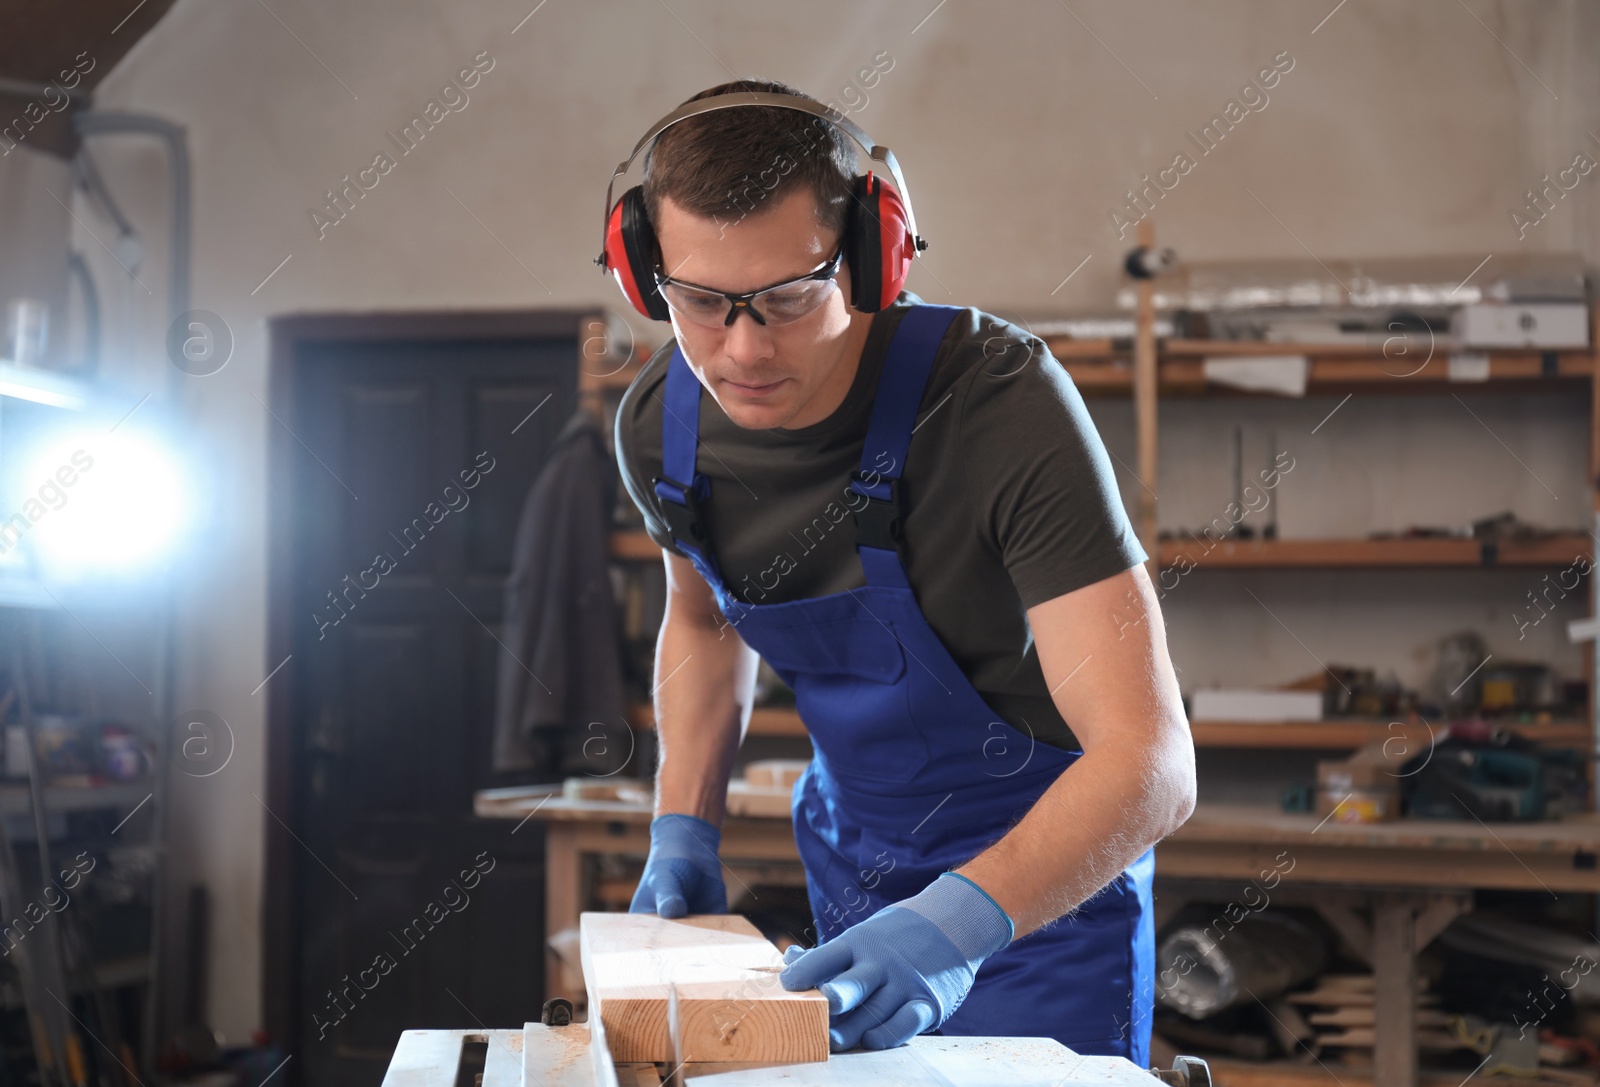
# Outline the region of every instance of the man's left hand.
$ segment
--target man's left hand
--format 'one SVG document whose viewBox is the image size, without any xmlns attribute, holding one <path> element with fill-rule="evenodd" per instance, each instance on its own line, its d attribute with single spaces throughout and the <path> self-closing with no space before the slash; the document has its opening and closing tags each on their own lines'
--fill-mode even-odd
<svg viewBox="0 0 1600 1087">
<path fill-rule="evenodd" d="M 1011 941 L 1014 923 L 989 895 L 965 877 L 946 872 L 917 895 L 885 908 L 815 949 L 789 948 L 779 980 L 787 990 L 820 989 L 830 1004 L 830 1050 L 839 1052 L 855 1048 L 884 1049 L 901 1046 L 915 1036 L 940 1025 L 955 1012 L 971 988 L 980 963 Z"/>
</svg>

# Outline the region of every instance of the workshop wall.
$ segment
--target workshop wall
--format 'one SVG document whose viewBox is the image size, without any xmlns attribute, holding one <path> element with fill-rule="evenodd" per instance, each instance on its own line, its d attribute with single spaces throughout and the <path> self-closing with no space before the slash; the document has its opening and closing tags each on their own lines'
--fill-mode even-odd
<svg viewBox="0 0 1600 1087">
<path fill-rule="evenodd" d="M 734 5 L 695 0 L 642 3 L 512 0 L 451 5 L 360 0 L 219 4 L 182 0 L 105 81 L 96 105 L 153 112 L 187 126 L 195 165 L 194 306 L 223 315 L 237 344 L 221 373 L 188 381 L 189 433 L 208 471 L 209 559 L 184 578 L 179 703 L 229 720 L 238 746 L 226 771 L 204 780 L 176 775 L 171 837 L 174 886 L 203 879 L 214 894 L 209 1021 L 236 1041 L 260 1022 L 264 690 L 256 689 L 279 662 L 266 659 L 265 505 L 267 437 L 264 315 L 298 311 L 603 304 L 620 310 L 623 300 L 594 267 L 606 179 L 649 122 L 697 90 L 740 74 L 777 77 L 837 103 L 900 156 L 930 248 L 909 285 L 927 301 L 976 305 L 1004 315 L 1109 307 L 1131 231 L 1117 237 L 1127 191 L 1187 149 L 1199 159 L 1157 205 L 1159 239 L 1190 259 L 1441 254 L 1482 255 L 1572 248 L 1600 261 L 1600 175 L 1590 176 L 1520 239 L 1511 219 L 1532 188 L 1600 140 L 1600 10 L 1569 0 L 1529 7 L 1492 0 L 1384 5 L 1238 0 L 1188 7 L 1093 2 Z M 1444 427 L 1452 401 L 1347 404 L 1337 425 L 1309 434 L 1334 403 L 1167 407 L 1163 523 L 1199 525 L 1229 501 L 1232 422 L 1246 425 L 1247 466 L 1261 462 L 1269 429 L 1299 460 L 1282 493 L 1282 532 L 1350 535 L 1416 521 L 1465 519 L 1511 508 L 1529 520 L 1581 528 L 1587 524 L 1580 450 L 1583 413 L 1473 398 L 1488 435 L 1465 417 L 1447 449 L 1404 437 Z M 140 140 L 98 144 L 99 164 L 152 248 L 132 281 L 86 232 L 111 240 L 111 227 L 80 199 L 78 237 L 104 293 L 108 364 L 132 385 L 165 383 L 165 177 L 160 153 Z M 1421 589 L 1320 575 L 1273 580 L 1271 597 L 1292 630 L 1317 622 L 1319 647 L 1351 664 L 1406 659 L 1443 632 L 1406 604 Z M 1170 637 L 1185 681 L 1283 681 L 1313 670 L 1269 615 L 1227 583 L 1195 581 Z M 477 62 L 482 78 L 433 131 L 336 222 L 317 222 L 328 191 L 366 167 L 451 76 Z M 1254 76 L 1277 63 L 1281 74 L 1232 133 L 1205 155 L 1189 141 Z M 1503 623 L 1524 585 L 1462 582 L 1459 620 Z M 1096 406 L 1112 450 L 1132 465 L 1131 417 L 1122 405 Z M 1438 473 L 1471 470 L 1474 494 L 1454 494 Z M 865 92 L 850 81 L 875 63 L 884 74 Z M 635 321 L 639 337 L 658 343 L 666 328 Z"/>
</svg>

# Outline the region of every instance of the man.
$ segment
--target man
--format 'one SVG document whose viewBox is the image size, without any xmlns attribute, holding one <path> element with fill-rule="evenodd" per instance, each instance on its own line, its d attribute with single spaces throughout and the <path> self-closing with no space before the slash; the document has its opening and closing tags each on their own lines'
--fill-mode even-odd
<svg viewBox="0 0 1600 1087">
<path fill-rule="evenodd" d="M 878 274 L 850 253 L 861 193 L 874 193 L 842 132 L 794 109 L 744 105 L 683 118 L 659 133 L 646 159 L 643 197 L 657 250 L 651 271 L 676 333 L 629 388 L 617 415 L 617 449 L 625 483 L 666 555 L 668 601 L 657 649 L 655 707 L 661 748 L 651 852 L 632 909 L 670 916 L 727 910 L 719 849 L 726 785 L 749 714 L 758 653 L 791 685 L 817 754 L 795 790 L 793 817 L 820 946 L 789 951 L 780 980 L 789 989 L 819 987 L 829 1000 L 832 1049 L 897 1047 L 919 1033 L 1054 1037 L 1080 1053 L 1115 1054 L 1147 1064 L 1153 990 L 1152 845 L 1185 821 L 1194 803 L 1193 751 L 1157 602 L 1101 443 L 1074 384 L 1039 339 L 974 309 L 927 306 L 903 291 L 886 306 L 853 307 L 852 273 Z M 750 91 L 799 95 L 782 83 L 739 80 L 695 97 Z"/>
</svg>

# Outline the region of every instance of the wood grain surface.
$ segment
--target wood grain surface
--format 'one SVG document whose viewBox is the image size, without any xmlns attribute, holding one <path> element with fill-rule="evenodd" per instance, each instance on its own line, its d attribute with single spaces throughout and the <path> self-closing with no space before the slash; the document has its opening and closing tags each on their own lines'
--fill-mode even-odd
<svg viewBox="0 0 1600 1087">
<path fill-rule="evenodd" d="M 816 990 L 789 992 L 778 983 L 782 956 L 746 919 L 737 915 L 696 915 L 669 921 L 653 914 L 583 913 L 580 919 L 582 959 L 591 1019 L 598 1016 L 614 1061 L 799 1062 L 828 1059 L 828 1010 L 825 998 Z M 668 1026 L 669 989 L 675 989 L 682 1037 L 682 1058 L 675 1056 Z"/>
</svg>

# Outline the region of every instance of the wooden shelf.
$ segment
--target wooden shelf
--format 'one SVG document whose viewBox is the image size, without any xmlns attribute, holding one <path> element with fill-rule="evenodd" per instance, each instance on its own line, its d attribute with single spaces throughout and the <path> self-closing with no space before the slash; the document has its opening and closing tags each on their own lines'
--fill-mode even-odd
<svg viewBox="0 0 1600 1087">
<path fill-rule="evenodd" d="M 1371 742 L 1383 743 L 1393 738 L 1403 738 L 1409 747 L 1421 751 L 1429 741 L 1429 729 L 1422 724 L 1390 726 L 1389 721 L 1364 719 L 1309 722 L 1193 722 L 1191 728 L 1196 747 L 1331 750 L 1353 750 Z M 1509 731 L 1550 747 L 1586 747 L 1589 741 L 1588 725 L 1581 721 L 1560 721 L 1547 724 L 1511 724 L 1504 726 Z M 749 735 L 798 737 L 808 735 L 797 711 L 790 707 L 759 707 L 752 711 Z M 629 711 L 629 720 L 636 728 L 654 728 L 653 710 L 647 705 L 637 705 Z M 1436 738 L 1443 734 L 1444 726 L 1435 724 L 1432 735 Z"/>
<path fill-rule="evenodd" d="M 584 368 L 580 372 L 580 382 L 584 388 L 589 389 L 622 391 L 626 389 L 640 372 L 649 356 L 634 354 L 626 363 L 620 364 L 614 361 L 603 363 L 597 361 L 584 363 Z"/>
<path fill-rule="evenodd" d="M 1584 534 L 1573 532 L 1534 538 L 1501 540 L 1491 546 L 1473 538 L 1413 538 L 1293 540 L 1222 540 L 1208 547 L 1205 539 L 1165 539 L 1160 542 L 1159 562 L 1163 568 L 1175 565 L 1184 555 L 1199 568 L 1377 568 L 1525 566 L 1565 566 L 1579 556 L 1593 558 L 1592 540 Z M 608 548 L 613 559 L 629 561 L 658 561 L 663 551 L 644 531 L 612 532 Z"/>
<path fill-rule="evenodd" d="M 1422 752 L 1430 741 L 1429 726 L 1363 719 L 1335 720 L 1301 722 L 1234 722 L 1202 721 L 1190 722 L 1195 747 L 1279 749 L 1353 750 L 1369 743 L 1385 743 L 1392 739 L 1403 740 L 1405 751 Z M 1548 724 L 1508 724 L 1503 726 L 1507 731 L 1547 746 L 1588 748 L 1590 740 L 1589 726 L 1584 720 L 1552 722 Z M 1435 723 L 1430 736 L 1436 739 L 1442 736 L 1446 727 Z"/>
<path fill-rule="evenodd" d="M 132 809 L 141 805 L 153 795 L 154 785 L 147 778 L 132 782 L 111 782 L 97 786 L 62 786 L 47 784 L 45 790 L 45 807 L 50 814 L 101 809 Z M 0 814 L 8 816 L 24 816 L 32 812 L 30 787 L 26 781 L 6 780 L 0 783 Z"/>
<path fill-rule="evenodd" d="M 1158 391 L 1170 394 L 1262 395 L 1206 381 L 1203 361 L 1208 357 L 1304 355 L 1310 360 L 1307 395 L 1357 391 L 1406 392 L 1471 391 L 1489 384 L 1503 389 L 1513 385 L 1544 389 L 1553 381 L 1576 382 L 1593 378 L 1595 361 L 1588 348 L 1550 351 L 1498 349 L 1481 352 L 1489 356 L 1488 381 L 1452 381 L 1448 370 L 1452 348 L 1437 346 L 1424 364 L 1407 356 L 1389 357 L 1367 345 L 1271 343 L 1194 340 L 1158 341 Z M 1082 341 L 1045 337 L 1045 342 L 1084 394 L 1131 394 L 1132 388 L 1131 346 L 1108 340 Z"/>
<path fill-rule="evenodd" d="M 659 561 L 663 553 L 663 549 L 642 530 L 630 530 L 610 533 L 608 545 L 609 554 L 613 559 L 626 560 Z"/>
<path fill-rule="evenodd" d="M 1528 566 L 1565 566 L 1579 556 L 1592 557 L 1594 548 L 1590 536 L 1574 532 L 1521 539 L 1505 539 L 1489 545 L 1477 539 L 1455 538 L 1402 537 L 1375 539 L 1224 540 L 1213 543 L 1203 538 L 1165 539 L 1159 542 L 1159 561 L 1162 568 L 1176 565 L 1183 556 L 1200 568 L 1378 568 Z"/>
<path fill-rule="evenodd" d="M 803 737 L 809 735 L 797 711 L 791 706 L 774 707 L 757 707 L 752 710 L 748 734 L 755 736 L 772 736 Z M 652 729 L 656 726 L 652 707 L 648 705 L 641 704 L 630 707 L 628 714 L 629 723 L 637 728 Z"/>
</svg>

